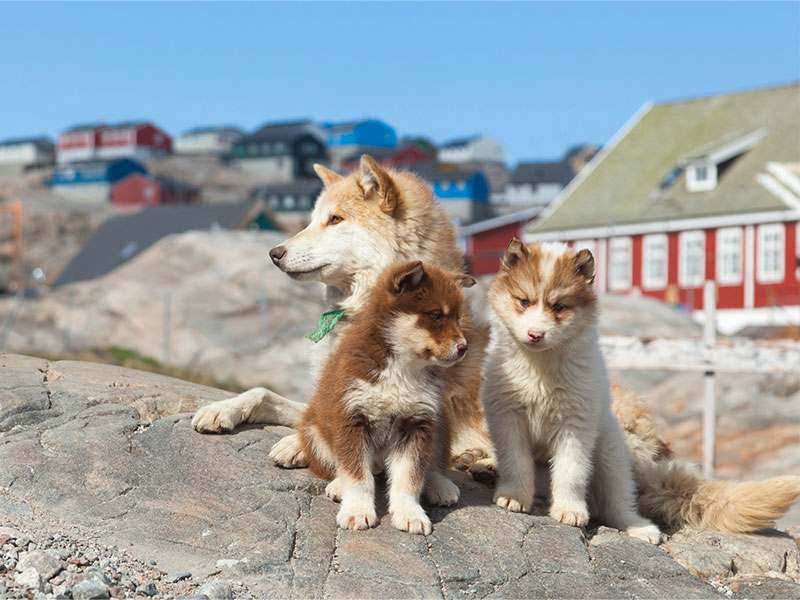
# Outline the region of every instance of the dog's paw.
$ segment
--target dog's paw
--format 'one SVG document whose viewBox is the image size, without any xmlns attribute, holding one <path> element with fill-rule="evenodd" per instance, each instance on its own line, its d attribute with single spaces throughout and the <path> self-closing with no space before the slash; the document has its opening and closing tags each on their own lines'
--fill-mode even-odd
<svg viewBox="0 0 800 600">
<path fill-rule="evenodd" d="M 309 462 L 308 458 L 303 450 L 299 435 L 295 433 L 284 437 L 273 446 L 269 454 L 270 459 L 277 465 L 286 468 L 300 468 L 308 466 Z"/>
<path fill-rule="evenodd" d="M 661 544 L 661 533 L 658 527 L 652 523 L 647 525 L 627 527 L 626 531 L 630 536 L 643 540 L 655 545 Z"/>
<path fill-rule="evenodd" d="M 337 515 L 337 523 L 339 527 L 343 529 L 358 530 L 368 529 L 377 525 L 379 521 L 376 513 L 374 507 L 360 506 L 353 503 L 343 503 Z"/>
<path fill-rule="evenodd" d="M 457 470 L 464 471 L 468 471 L 474 480 L 489 485 L 495 482 L 497 478 L 497 468 L 496 461 L 483 450 L 479 448 L 473 448 L 464 451 L 453 458 L 453 467 Z"/>
<path fill-rule="evenodd" d="M 337 477 L 328 483 L 326 487 L 325 492 L 328 498 L 335 502 L 339 502 L 341 499 L 341 480 Z"/>
<path fill-rule="evenodd" d="M 239 424 L 243 421 L 243 416 L 240 410 L 230 404 L 229 400 L 221 400 L 202 407 L 194 414 L 192 421 L 192 427 L 197 431 L 203 433 L 219 433 L 231 431 Z"/>
<path fill-rule="evenodd" d="M 532 504 L 532 498 L 528 501 L 522 500 L 523 494 L 501 490 L 497 490 L 494 495 L 493 500 L 500 507 L 513 512 L 530 512 Z"/>
<path fill-rule="evenodd" d="M 450 506 L 456 503 L 460 496 L 460 491 L 457 485 L 445 476 L 435 473 L 426 484 L 424 492 L 427 500 L 430 504 L 438 506 Z"/>
<path fill-rule="evenodd" d="M 587 508 L 584 506 L 563 507 L 554 505 L 550 511 L 551 518 L 567 525 L 581 527 L 586 525 L 589 520 L 589 514 Z"/>
<path fill-rule="evenodd" d="M 432 531 L 432 526 L 430 520 L 422 507 L 417 504 L 416 506 L 409 506 L 394 510 L 390 510 L 393 526 L 400 530 L 415 534 L 429 535 Z"/>
</svg>

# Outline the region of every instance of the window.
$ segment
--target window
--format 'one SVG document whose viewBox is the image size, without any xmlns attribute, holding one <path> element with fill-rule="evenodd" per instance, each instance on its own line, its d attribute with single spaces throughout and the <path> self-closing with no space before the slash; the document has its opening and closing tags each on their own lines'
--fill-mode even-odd
<svg viewBox="0 0 800 600">
<path fill-rule="evenodd" d="M 703 166 L 695 167 L 695 180 L 699 182 L 705 181 L 708 176 L 707 167 Z"/>
<path fill-rule="evenodd" d="M 680 233 L 679 244 L 679 284 L 683 287 L 698 287 L 702 285 L 705 275 L 705 233 L 702 231 L 688 231 Z"/>
<path fill-rule="evenodd" d="M 291 210 L 295 208 L 295 200 L 294 196 L 290 195 L 286 195 L 284 198 L 284 208 Z"/>
<path fill-rule="evenodd" d="M 631 288 L 631 247 L 632 245 L 630 237 L 612 238 L 610 242 L 609 269 L 609 289 L 614 290 L 625 290 Z"/>
<path fill-rule="evenodd" d="M 742 280 L 742 228 L 734 227 L 736 228 L 722 228 L 717 231 L 716 240 L 717 266 L 717 281 L 721 284 L 740 284 Z"/>
<path fill-rule="evenodd" d="M 653 234 L 643 236 L 643 241 L 642 284 L 645 289 L 664 289 L 667 285 L 668 275 L 667 271 L 668 265 L 668 237 L 664 234 Z"/>
<path fill-rule="evenodd" d="M 784 281 L 784 227 L 781 223 L 758 226 L 757 243 L 757 278 L 760 283 L 778 283 Z"/>
</svg>

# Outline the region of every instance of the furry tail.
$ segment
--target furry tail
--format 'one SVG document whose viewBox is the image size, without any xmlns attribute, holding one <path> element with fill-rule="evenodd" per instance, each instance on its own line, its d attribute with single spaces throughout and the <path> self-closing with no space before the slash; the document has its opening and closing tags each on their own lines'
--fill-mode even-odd
<svg viewBox="0 0 800 600">
<path fill-rule="evenodd" d="M 707 481 L 690 465 L 673 458 L 665 440 L 657 431 L 652 417 L 641 402 L 626 390 L 614 385 L 612 409 L 625 430 L 627 444 L 631 454 L 634 473 L 639 493 L 639 505 L 643 515 L 674 530 L 687 526 L 737 533 L 751 532 L 770 526 L 770 522 L 783 516 L 800 494 L 800 477 L 786 476 L 758 482 L 740 482 L 719 480 Z"/>
<path fill-rule="evenodd" d="M 676 460 L 665 460 L 654 464 L 646 481 L 640 481 L 640 507 L 644 515 L 675 529 L 685 526 L 735 533 L 751 532 L 771 526 L 771 522 L 784 515 L 800 493 L 800 477 L 779 477 L 758 482 L 751 481 L 741 482 L 718 480 L 706 481 L 688 465 Z"/>
</svg>

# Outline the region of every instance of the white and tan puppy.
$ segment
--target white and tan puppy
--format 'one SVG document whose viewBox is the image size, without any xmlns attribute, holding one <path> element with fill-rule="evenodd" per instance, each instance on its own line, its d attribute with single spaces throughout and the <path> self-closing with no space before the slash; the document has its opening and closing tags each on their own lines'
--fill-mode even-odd
<svg viewBox="0 0 800 600">
<path fill-rule="evenodd" d="M 660 529 L 638 514 L 631 458 L 621 426 L 612 413 L 610 385 L 598 342 L 596 296 L 592 286 L 595 265 L 588 249 L 575 252 L 562 243 L 524 245 L 515 238 L 506 249 L 501 271 L 488 292 L 492 313 L 493 337 L 482 396 L 490 433 L 497 452 L 499 479 L 493 500 L 501 507 L 514 511 L 530 511 L 534 502 L 536 469 L 549 465 L 552 497 L 550 517 L 571 526 L 587 525 L 590 514 L 606 524 L 652 543 L 660 542 Z"/>
</svg>

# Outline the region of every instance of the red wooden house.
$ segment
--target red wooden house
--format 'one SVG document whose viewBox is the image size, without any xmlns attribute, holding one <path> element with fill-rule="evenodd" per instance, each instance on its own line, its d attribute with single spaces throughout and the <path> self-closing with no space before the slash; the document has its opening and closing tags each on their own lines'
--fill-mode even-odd
<svg viewBox="0 0 800 600">
<path fill-rule="evenodd" d="M 130 158 L 145 160 L 170 153 L 172 148 L 172 140 L 164 131 L 147 121 L 139 121 L 110 125 L 102 123 L 78 126 L 65 130 L 59 138 L 57 148 L 57 162 L 61 163 L 82 161 L 111 160 L 121 158 Z"/>
<path fill-rule="evenodd" d="M 538 222 L 529 226 L 524 240 L 558 240 L 593 250 L 596 263 L 596 284 L 600 292 L 637 293 L 684 305 L 690 312 L 703 309 L 702 288 L 705 280 L 716 281 L 719 328 L 731 333 L 748 324 L 777 325 L 800 322 L 800 84 L 658 105 L 645 105 L 567 187 Z"/>
<path fill-rule="evenodd" d="M 114 184 L 111 190 L 111 198 L 112 204 L 119 207 L 171 204 L 179 204 L 195 202 L 199 199 L 199 189 L 179 181 L 165 178 L 154 177 L 146 174 L 135 173 Z"/>
<path fill-rule="evenodd" d="M 522 238 L 525 229 L 543 210 L 543 206 L 535 206 L 524 210 L 477 222 L 460 228 L 459 233 L 460 244 L 468 262 L 470 273 L 477 275 L 496 274 L 499 269 L 505 249 L 512 238 Z"/>
<path fill-rule="evenodd" d="M 380 164 L 387 167 L 406 168 L 413 166 L 435 164 L 437 154 L 435 146 L 424 138 L 402 140 L 397 148 L 378 148 L 370 150 L 370 155 Z M 347 173 L 353 172 L 359 168 L 361 153 L 350 156 L 343 160 L 341 168 L 342 172 Z"/>
</svg>

